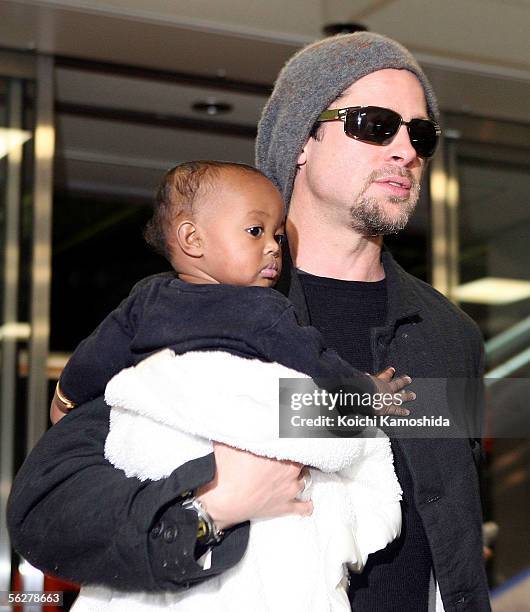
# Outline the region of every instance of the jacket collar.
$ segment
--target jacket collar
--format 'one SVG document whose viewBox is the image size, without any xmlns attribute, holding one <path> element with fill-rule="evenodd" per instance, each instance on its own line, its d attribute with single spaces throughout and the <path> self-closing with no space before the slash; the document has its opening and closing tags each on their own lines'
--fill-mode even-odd
<svg viewBox="0 0 530 612">
<path fill-rule="evenodd" d="M 403 320 L 414 318 L 421 314 L 420 302 L 416 293 L 413 278 L 396 262 L 387 248 L 383 247 L 381 258 L 387 282 L 388 305 L 386 326 L 393 328 Z M 286 295 L 294 305 L 298 320 L 301 325 L 310 325 L 311 321 L 306 299 L 300 279 L 293 264 L 289 249 L 285 248 L 283 252 L 283 268 L 282 275 L 276 289 Z"/>
<path fill-rule="evenodd" d="M 394 259 L 389 250 L 384 247 L 382 251 L 381 260 L 384 268 L 387 281 L 388 311 L 387 309 L 387 325 L 394 326 L 402 320 L 410 319 L 416 317 L 421 314 L 421 303 L 415 291 L 415 281 Z"/>
</svg>

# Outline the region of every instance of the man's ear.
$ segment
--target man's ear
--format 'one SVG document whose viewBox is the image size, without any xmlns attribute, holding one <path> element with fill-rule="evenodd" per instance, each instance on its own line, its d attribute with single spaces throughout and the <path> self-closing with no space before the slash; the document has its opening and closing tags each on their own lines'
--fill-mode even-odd
<svg viewBox="0 0 530 612">
<path fill-rule="evenodd" d="M 192 257 L 202 257 L 203 253 L 203 242 L 198 227 L 192 221 L 186 220 L 177 225 L 175 233 L 176 240 L 181 250 L 186 254 Z"/>
<path fill-rule="evenodd" d="M 304 147 L 300 153 L 297 160 L 297 164 L 296 164 L 298 168 L 306 164 L 307 160 L 306 148 L 304 145 Z"/>
<path fill-rule="evenodd" d="M 307 163 L 308 156 L 308 152 L 310 148 L 312 139 L 310 136 L 305 143 L 303 148 L 300 153 L 297 160 L 297 168 L 299 168 Z"/>
</svg>

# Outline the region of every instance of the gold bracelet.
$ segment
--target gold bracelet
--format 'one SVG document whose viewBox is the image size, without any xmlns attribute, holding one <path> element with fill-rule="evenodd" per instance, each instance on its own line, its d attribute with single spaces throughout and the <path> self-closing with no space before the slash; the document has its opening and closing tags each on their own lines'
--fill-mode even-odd
<svg viewBox="0 0 530 612">
<path fill-rule="evenodd" d="M 74 408 L 75 408 L 76 404 L 70 400 L 65 397 L 62 393 L 60 389 L 59 383 L 58 381 L 56 387 L 55 392 L 57 397 L 64 406 L 67 411 L 69 411 Z"/>
</svg>

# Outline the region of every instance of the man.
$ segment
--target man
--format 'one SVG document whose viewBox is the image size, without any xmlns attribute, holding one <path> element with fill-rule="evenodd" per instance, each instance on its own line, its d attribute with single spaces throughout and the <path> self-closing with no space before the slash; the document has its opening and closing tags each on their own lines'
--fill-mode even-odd
<svg viewBox="0 0 530 612">
<path fill-rule="evenodd" d="M 283 280 L 283 289 L 295 304 L 301 324 L 313 324 L 322 331 L 329 345 L 360 370 L 377 371 L 390 364 L 415 378 L 478 378 L 481 374 L 481 339 L 475 325 L 433 289 L 405 273 L 382 248 L 382 235 L 402 229 L 415 206 L 424 167 L 436 144 L 437 104 L 422 70 L 403 47 L 379 35 L 361 33 L 323 40 L 301 51 L 284 67 L 262 117 L 257 142 L 257 164 L 274 180 L 290 205 L 287 230 L 293 266 Z M 14 545 L 31 563 L 78 582 L 107 583 L 127 589 L 181 589 L 235 565 L 245 551 L 249 519 L 311 510 L 292 501 L 301 486 L 300 466 L 278 463 L 217 445 L 215 453 L 185 465 L 163 481 L 140 483 L 113 470 L 102 456 L 108 425 L 108 409 L 98 400 L 78 409 L 52 429 L 45 445 L 36 448 L 21 471 L 12 495 L 9 518 Z M 481 453 L 465 439 L 439 440 L 394 440 L 396 470 L 404 492 L 402 536 L 394 543 L 373 557 L 363 575 L 351 577 L 351 607 L 365 612 L 442 610 L 434 601 L 437 581 L 446 612 L 490 610 L 481 554 L 480 507 L 473 453 Z M 182 495 L 193 489 L 214 528 L 233 525 L 213 550 L 211 569 L 203 569 L 194 559 L 199 517 L 182 506 Z M 65 445 L 60 432 L 78 426 L 79 437 Z M 66 497 L 72 502 L 66 516 L 58 501 Z M 106 500 L 104 511 L 93 504 L 97 495 Z M 480 389 L 477 385 L 471 401 L 480 404 Z M 91 539 L 90 554 L 82 544 Z M 344 113 L 326 112 L 348 108 Z"/>
<path fill-rule="evenodd" d="M 284 282 L 302 320 L 319 328 L 328 344 L 359 370 L 376 371 L 390 363 L 415 378 L 468 378 L 471 386 L 481 375 L 482 342 L 475 325 L 434 290 L 405 273 L 382 248 L 382 235 L 402 230 L 417 203 L 421 177 L 437 138 L 436 127 L 425 120 L 438 118 L 435 96 L 423 72 L 405 49 L 376 34 L 363 33 L 319 41 L 297 54 L 283 69 L 261 119 L 256 148 L 258 165 L 280 188 L 289 207 L 287 230 L 291 255 L 298 271 Z M 373 554 L 364 573 L 351 579 L 350 594 L 353 610 L 427 610 L 434 591 L 428 584 L 435 574 L 446 610 L 488 610 L 489 606 L 481 556 L 480 513 L 476 476 L 468 440 L 393 440 L 396 471 L 404 492 L 402 536 L 383 551 Z M 454 512 L 465 495 L 465 514 Z M 480 385 L 476 386 L 474 402 L 480 404 Z M 429 398 L 431 414 L 436 414 L 438 406 Z"/>
</svg>

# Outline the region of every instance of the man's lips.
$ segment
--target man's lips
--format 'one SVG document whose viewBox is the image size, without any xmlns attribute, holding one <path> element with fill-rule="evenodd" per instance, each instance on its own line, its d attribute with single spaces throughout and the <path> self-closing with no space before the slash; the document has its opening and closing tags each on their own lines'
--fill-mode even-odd
<svg viewBox="0 0 530 612">
<path fill-rule="evenodd" d="M 264 278 L 275 279 L 278 275 L 278 267 L 276 263 L 272 262 L 266 266 L 266 267 L 261 270 L 260 275 Z"/>
<path fill-rule="evenodd" d="M 391 176 L 375 181 L 374 182 L 386 190 L 396 195 L 404 196 L 410 194 L 411 185 L 411 181 L 407 178 L 399 176 Z"/>
</svg>

